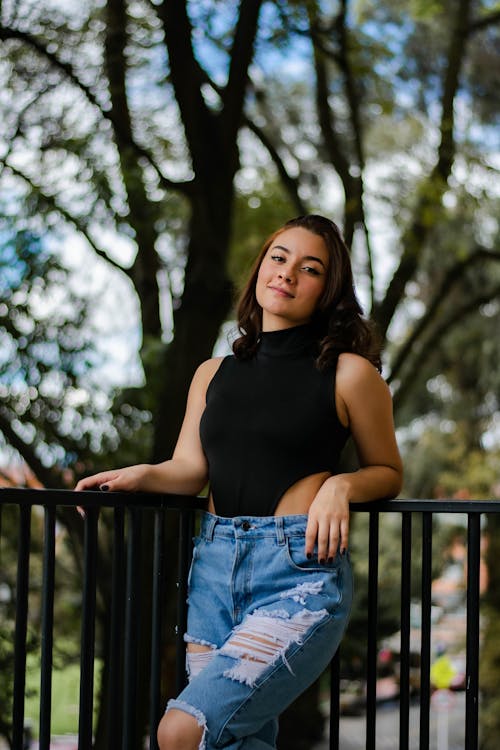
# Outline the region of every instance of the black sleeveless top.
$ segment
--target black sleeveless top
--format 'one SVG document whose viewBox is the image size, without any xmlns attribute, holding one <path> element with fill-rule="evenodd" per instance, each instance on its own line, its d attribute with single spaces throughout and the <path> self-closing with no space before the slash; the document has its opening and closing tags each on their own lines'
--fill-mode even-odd
<svg viewBox="0 0 500 750">
<path fill-rule="evenodd" d="M 216 512 L 219 516 L 233 517 L 242 515 L 265 516 L 272 515 L 285 491 L 300 479 L 319 472 L 336 473 L 338 461 L 350 431 L 339 422 L 335 405 L 335 379 L 336 365 L 326 372 L 320 372 L 315 365 L 316 346 L 310 325 L 262 333 L 257 353 L 247 361 L 231 356 L 224 358 L 207 389 L 206 406 L 200 422 L 200 438 L 208 461 L 210 485 Z"/>
</svg>

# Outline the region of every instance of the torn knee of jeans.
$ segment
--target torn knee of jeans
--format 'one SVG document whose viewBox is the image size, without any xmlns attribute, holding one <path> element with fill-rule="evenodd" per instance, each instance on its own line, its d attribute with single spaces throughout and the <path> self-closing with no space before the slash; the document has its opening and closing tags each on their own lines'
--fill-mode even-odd
<svg viewBox="0 0 500 750">
<path fill-rule="evenodd" d="M 179 699 L 172 699 L 167 702 L 166 713 L 171 709 L 178 709 L 188 714 L 194 718 L 203 731 L 198 750 L 205 750 L 206 744 L 207 723 L 204 715 L 200 710 L 184 701 Z"/>
<path fill-rule="evenodd" d="M 206 640 L 192 636 L 188 633 L 185 633 L 183 638 L 186 643 L 190 643 L 199 645 L 206 646 L 211 649 L 216 649 L 218 646 Z"/>
<path fill-rule="evenodd" d="M 207 648 L 207 650 L 201 651 L 194 651 L 186 650 L 186 670 L 188 677 L 189 682 L 195 677 L 210 663 L 214 656 L 216 651 L 213 647 L 212 649 Z"/>
<path fill-rule="evenodd" d="M 213 644 L 202 639 L 198 639 L 193 637 L 186 633 L 184 639 L 188 646 L 186 653 L 186 670 L 189 682 L 200 673 L 209 663 L 215 654 L 217 647 Z M 204 650 L 189 650 L 189 644 L 203 646 Z"/>
<path fill-rule="evenodd" d="M 327 610 L 311 611 L 305 609 L 290 616 L 281 610 L 276 612 L 260 610 L 249 615 L 233 633 L 220 650 L 221 654 L 232 657 L 236 660 L 234 666 L 224 671 L 224 676 L 254 687 L 257 680 L 269 666 L 274 664 L 281 658 L 286 667 L 293 673 L 286 659 L 286 652 L 290 645 L 302 643 L 304 635 L 318 622 L 328 615 Z"/>
</svg>

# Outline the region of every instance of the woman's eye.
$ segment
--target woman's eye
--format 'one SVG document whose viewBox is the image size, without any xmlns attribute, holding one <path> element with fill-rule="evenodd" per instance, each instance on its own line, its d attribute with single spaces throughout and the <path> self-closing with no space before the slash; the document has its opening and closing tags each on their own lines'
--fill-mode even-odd
<svg viewBox="0 0 500 750">
<path fill-rule="evenodd" d="M 273 261 L 280 262 L 282 262 L 286 259 L 282 256 L 278 255 L 272 255 L 271 257 Z"/>
<path fill-rule="evenodd" d="M 321 273 L 314 267 L 306 266 L 302 269 L 309 273 L 313 275 L 318 275 Z"/>
</svg>

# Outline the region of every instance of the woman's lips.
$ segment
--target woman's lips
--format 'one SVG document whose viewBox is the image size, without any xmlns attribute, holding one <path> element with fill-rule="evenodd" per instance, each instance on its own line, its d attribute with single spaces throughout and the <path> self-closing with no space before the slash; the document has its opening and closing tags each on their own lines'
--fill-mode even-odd
<svg viewBox="0 0 500 750">
<path fill-rule="evenodd" d="M 284 289 L 285 288 L 270 285 L 268 288 L 275 292 L 281 296 L 292 298 L 294 297 L 294 295 Z"/>
</svg>

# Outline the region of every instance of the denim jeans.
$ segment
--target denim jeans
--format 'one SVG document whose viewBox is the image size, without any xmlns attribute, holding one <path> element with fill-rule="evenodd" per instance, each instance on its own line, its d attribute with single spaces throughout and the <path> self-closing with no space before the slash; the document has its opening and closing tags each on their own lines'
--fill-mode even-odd
<svg viewBox="0 0 500 750">
<path fill-rule="evenodd" d="M 188 584 L 188 623 L 185 641 L 208 646 L 208 651 L 187 654 L 188 684 L 176 699 L 169 701 L 167 709 L 176 708 L 191 714 L 204 729 L 200 749 L 267 750 L 275 749 L 279 714 L 324 671 L 337 649 L 348 619 L 352 598 L 352 575 L 348 552 L 323 565 L 315 558 L 307 559 L 304 550 L 307 519 L 306 515 L 223 518 L 204 512 L 200 532 L 195 542 Z"/>
</svg>

